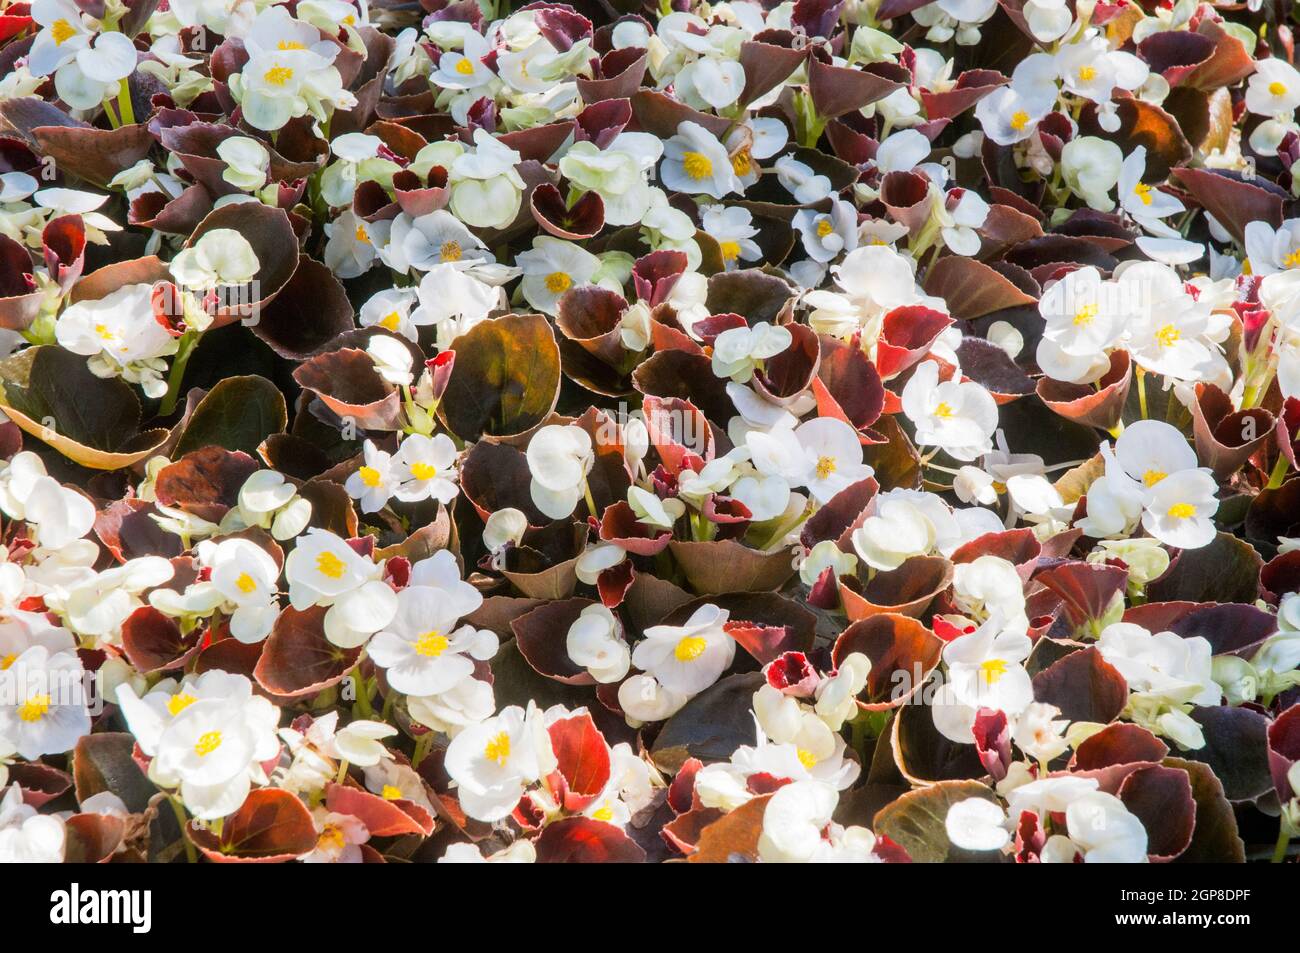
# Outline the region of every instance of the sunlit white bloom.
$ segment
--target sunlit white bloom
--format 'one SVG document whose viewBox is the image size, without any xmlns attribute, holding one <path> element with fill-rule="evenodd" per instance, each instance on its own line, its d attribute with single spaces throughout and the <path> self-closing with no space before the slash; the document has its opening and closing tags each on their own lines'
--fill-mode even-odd
<svg viewBox="0 0 1300 953">
<path fill-rule="evenodd" d="M 683 626 L 661 625 L 645 629 L 643 640 L 633 649 L 632 661 L 637 667 L 651 675 L 668 690 L 687 696 L 695 695 L 715 682 L 734 660 L 735 641 L 724 629 L 729 613 L 710 603 L 698 608 Z"/>
<path fill-rule="evenodd" d="M 548 425 L 538 430 L 530 439 L 526 455 L 531 476 L 530 493 L 533 501 L 544 514 L 555 520 L 569 516 L 583 495 L 586 484 L 586 475 L 594 465 L 595 459 L 590 435 L 580 427 L 572 426 Z"/>
<path fill-rule="evenodd" d="M 285 575 L 289 585 L 290 602 L 295 610 L 302 611 L 314 605 L 329 606 L 324 622 L 327 639 L 340 647 L 349 648 L 363 644 L 371 635 L 385 627 L 398 611 L 398 595 L 382 580 L 383 566 L 359 554 L 341 538 L 325 530 L 313 528 L 301 538 L 286 560 Z"/>
<path fill-rule="evenodd" d="M 620 681 L 628 672 L 631 658 L 630 651 L 621 634 L 621 627 L 609 609 L 598 603 L 586 607 L 570 627 L 566 636 L 566 649 L 571 660 L 588 671 L 598 683 L 612 683 Z"/>
<path fill-rule="evenodd" d="M 119 376 L 141 385 L 148 397 L 161 397 L 167 390 L 165 357 L 177 352 L 177 341 L 154 316 L 151 303 L 151 284 L 133 284 L 124 286 L 99 299 L 79 301 L 68 306 L 59 317 L 55 327 L 55 335 L 60 346 L 73 353 L 87 356 L 89 369 L 99 377 Z"/>
<path fill-rule="evenodd" d="M 958 460 L 969 461 L 992 449 L 992 436 L 998 421 L 997 405 L 987 389 L 972 381 L 951 380 L 939 382 L 939 365 L 933 361 L 925 361 L 919 365 L 903 389 L 902 398 L 903 411 L 915 425 L 917 445 L 938 447 Z"/>
<path fill-rule="evenodd" d="M 744 192 L 743 185 L 736 176 L 726 149 L 718 139 L 700 125 L 690 121 L 683 121 L 678 127 L 676 134 L 664 142 L 664 160 L 660 168 L 660 177 L 666 188 L 692 195 L 706 194 L 718 200 L 733 192 Z"/>
<path fill-rule="evenodd" d="M 530 703 L 528 711 L 516 706 L 505 708 L 499 715 L 464 729 L 453 738 L 446 752 L 445 767 L 452 780 L 456 782 L 460 804 L 470 817 L 490 822 L 502 819 L 515 808 L 527 785 L 551 773 L 555 766 L 555 758 L 541 712 Z"/>
</svg>

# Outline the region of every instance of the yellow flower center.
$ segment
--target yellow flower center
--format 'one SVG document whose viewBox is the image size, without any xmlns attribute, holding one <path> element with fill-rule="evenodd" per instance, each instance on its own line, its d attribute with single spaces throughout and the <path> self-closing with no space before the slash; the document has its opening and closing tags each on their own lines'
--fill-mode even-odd
<svg viewBox="0 0 1300 953">
<path fill-rule="evenodd" d="M 473 62 L 466 57 L 462 57 L 457 63 L 454 70 L 461 75 L 470 76 L 475 72 L 475 68 Z"/>
<path fill-rule="evenodd" d="M 490 739 L 484 749 L 484 756 L 487 760 L 494 761 L 500 766 L 504 766 L 509 758 L 511 749 L 509 733 L 502 731 Z"/>
<path fill-rule="evenodd" d="M 277 48 L 281 51 L 304 50 L 306 49 L 304 44 L 298 41 L 282 40 L 278 43 Z"/>
<path fill-rule="evenodd" d="M 401 315 L 396 311 L 392 311 L 383 317 L 378 323 L 382 327 L 393 332 L 397 331 L 401 321 Z"/>
<path fill-rule="evenodd" d="M 345 847 L 345 838 L 342 829 L 334 824 L 327 824 L 322 830 L 318 838 L 318 848 L 341 850 Z"/>
<path fill-rule="evenodd" d="M 1077 72 L 1078 79 L 1082 82 L 1089 82 L 1096 78 L 1097 73 L 1094 67 L 1085 65 L 1079 68 Z"/>
<path fill-rule="evenodd" d="M 824 217 L 817 222 L 816 232 L 819 238 L 824 238 L 831 234 L 834 230 L 833 225 L 830 219 Z"/>
<path fill-rule="evenodd" d="M 47 693 L 32 696 L 16 709 L 21 722 L 34 723 L 40 721 L 47 713 L 50 707 L 51 699 Z"/>
<path fill-rule="evenodd" d="M 382 788 L 381 793 L 381 797 L 386 800 L 397 800 L 403 797 L 401 789 L 393 785 L 385 784 Z"/>
<path fill-rule="evenodd" d="M 200 736 L 194 746 L 195 753 L 201 757 L 205 757 L 219 748 L 222 743 L 222 732 L 214 730 L 207 732 Z"/>
<path fill-rule="evenodd" d="M 358 225 L 355 230 L 354 237 L 357 242 L 369 243 L 369 236 L 367 231 L 363 225 Z"/>
<path fill-rule="evenodd" d="M 823 480 L 827 478 L 836 471 L 836 461 L 834 457 L 828 456 L 821 456 L 818 460 L 815 469 L 817 477 Z"/>
<path fill-rule="evenodd" d="M 798 759 L 805 769 L 810 770 L 818 763 L 817 757 L 808 750 L 800 748 L 797 752 Z"/>
<path fill-rule="evenodd" d="M 954 413 L 953 409 L 947 402 L 940 402 L 934 410 L 934 416 L 944 419 L 948 419 L 952 417 Z"/>
<path fill-rule="evenodd" d="M 246 572 L 240 574 L 236 581 L 236 586 L 242 593 L 247 594 L 254 592 L 257 588 L 257 581 Z"/>
<path fill-rule="evenodd" d="M 749 148 L 743 148 L 731 156 L 731 163 L 734 173 L 738 176 L 747 176 L 752 170 L 753 164 L 751 154 Z"/>
<path fill-rule="evenodd" d="M 1285 95 L 1288 91 L 1288 87 L 1283 83 L 1279 81 L 1269 83 L 1268 90 L 1271 95 L 1278 97 Z"/>
<path fill-rule="evenodd" d="M 12 666 L 17 657 L 15 653 L 10 653 L 0 658 L 0 671 L 6 670 Z"/>
<path fill-rule="evenodd" d="M 174 717 L 194 703 L 198 699 L 194 695 L 184 692 L 175 694 L 168 700 L 167 705 L 168 712 Z"/>
<path fill-rule="evenodd" d="M 94 327 L 95 332 L 100 339 L 107 341 L 112 341 L 114 338 L 114 332 L 102 323 L 97 323 Z"/>
<path fill-rule="evenodd" d="M 719 242 L 720 251 L 725 261 L 733 261 L 739 258 L 740 252 L 740 247 L 738 242 L 732 241 Z"/>
<path fill-rule="evenodd" d="M 545 285 L 548 291 L 554 294 L 560 294 L 567 290 L 573 282 L 567 273 L 560 271 L 556 271 L 547 275 L 545 279 Z"/>
<path fill-rule="evenodd" d="M 440 252 L 440 258 L 443 263 L 454 262 L 461 260 L 463 252 L 460 243 L 454 240 L 448 240 L 441 245 Z"/>
<path fill-rule="evenodd" d="M 293 78 L 293 69 L 283 66 L 274 66 L 265 73 L 263 78 L 266 83 L 278 87 L 283 86 Z"/>
<path fill-rule="evenodd" d="M 437 467 L 431 464 L 420 462 L 415 462 L 410 468 L 413 477 L 419 480 L 427 480 L 436 476 L 438 472 Z"/>
<path fill-rule="evenodd" d="M 1138 183 L 1134 188 L 1134 192 L 1145 206 L 1149 206 L 1153 203 L 1153 198 L 1152 194 L 1153 190 L 1150 185 L 1143 183 Z"/>
<path fill-rule="evenodd" d="M 61 46 L 65 42 L 76 34 L 76 30 L 66 19 L 60 18 L 55 21 L 51 26 L 51 34 L 57 46 Z"/>
<path fill-rule="evenodd" d="M 979 664 L 980 675 L 986 685 L 993 685 L 1005 675 L 1008 669 L 1008 663 L 1005 659 L 997 658 L 990 658 Z"/>
<path fill-rule="evenodd" d="M 713 166 L 711 160 L 702 153 L 692 151 L 684 152 L 682 159 L 684 170 L 689 178 L 697 181 L 710 177 L 713 173 Z"/>
<path fill-rule="evenodd" d="M 1171 518 L 1179 520 L 1187 519 L 1195 516 L 1196 511 L 1194 506 L 1188 503 L 1180 502 L 1169 507 L 1166 514 Z"/>
<path fill-rule="evenodd" d="M 1288 268 L 1292 268 L 1300 266 L 1300 249 L 1298 249 L 1285 256 L 1282 260 L 1282 263 Z"/>
<path fill-rule="evenodd" d="M 449 645 L 449 639 L 434 629 L 423 633 L 419 636 L 415 644 L 415 651 L 421 656 L 429 658 L 436 658 L 445 652 Z"/>
<path fill-rule="evenodd" d="M 1091 324 L 1099 312 L 1099 307 L 1096 303 L 1085 305 L 1078 310 L 1073 319 L 1073 325 L 1081 327 L 1085 327 Z"/>
<path fill-rule="evenodd" d="M 1158 344 L 1162 347 L 1170 347 L 1180 340 L 1181 334 L 1179 330 L 1172 324 L 1167 324 L 1158 329 L 1155 335 Z"/>
<path fill-rule="evenodd" d="M 1016 131 L 1023 131 L 1029 123 L 1030 117 L 1028 113 L 1022 110 L 1018 110 L 1012 116 L 1010 123 L 1011 128 Z"/>
<path fill-rule="evenodd" d="M 596 820 L 608 823 L 613 820 L 614 814 L 613 809 L 606 805 L 591 813 L 591 817 Z"/>
<path fill-rule="evenodd" d="M 345 565 L 334 552 L 324 551 L 317 557 L 316 564 L 318 571 L 323 575 L 332 579 L 338 579 L 342 577 L 345 571 Z"/>
<path fill-rule="evenodd" d="M 1153 469 L 1147 469 L 1143 475 L 1143 483 L 1148 488 L 1153 486 L 1162 480 L 1168 475 L 1165 472 Z"/>
<path fill-rule="evenodd" d="M 708 646 L 708 641 L 702 636 L 686 636 L 681 639 L 674 648 L 674 656 L 678 661 L 687 662 L 694 661 L 704 653 Z"/>
<path fill-rule="evenodd" d="M 378 470 L 369 466 L 362 466 L 358 472 L 362 482 L 367 486 L 372 488 L 380 486 L 382 480 L 382 476 Z"/>
</svg>

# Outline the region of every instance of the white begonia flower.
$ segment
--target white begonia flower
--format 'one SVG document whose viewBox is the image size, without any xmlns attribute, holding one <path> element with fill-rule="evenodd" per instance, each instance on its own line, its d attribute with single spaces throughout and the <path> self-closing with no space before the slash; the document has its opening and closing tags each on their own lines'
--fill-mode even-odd
<svg viewBox="0 0 1300 953">
<path fill-rule="evenodd" d="M 1060 709 L 1053 705 L 1034 702 L 1017 717 L 1012 737 L 1018 747 L 1029 756 L 1043 763 L 1049 763 L 1070 748 L 1064 733 L 1070 720 L 1057 718 L 1061 715 Z"/>
<path fill-rule="evenodd" d="M 944 647 L 943 659 L 948 668 L 949 678 L 932 700 L 932 713 L 937 730 L 952 741 L 970 745 L 974 740 L 971 730 L 977 711 L 982 708 L 998 710 L 1013 718 L 1023 712 L 1034 699 L 1031 679 L 1023 664 L 1033 646 L 1023 629 L 1006 629 L 1000 616 L 994 615 L 978 627 L 975 632 L 959 636 Z"/>
<path fill-rule="evenodd" d="M 362 767 L 373 767 L 385 759 L 391 759 L 392 755 L 382 743 L 382 739 L 395 735 L 399 732 L 393 726 L 381 721 L 357 719 L 340 728 L 332 738 L 332 751 L 350 763 Z"/>
<path fill-rule="evenodd" d="M 646 133 L 626 132 L 620 134 L 602 150 L 592 142 L 582 141 L 573 143 L 560 161 L 558 168 L 573 188 L 599 193 L 604 204 L 606 224 L 617 226 L 634 225 L 642 220 L 650 205 L 650 189 L 646 176 L 663 155 L 663 145 L 659 138 Z"/>
<path fill-rule="evenodd" d="M 133 284 L 124 286 L 99 299 L 78 301 L 68 306 L 55 323 L 55 336 L 59 345 L 70 352 L 88 357 L 88 368 L 97 376 L 106 378 L 117 377 L 141 385 L 148 397 L 161 397 L 167 390 L 165 357 L 177 352 L 178 343 L 154 316 L 151 303 L 152 285 Z"/>
<path fill-rule="evenodd" d="M 621 634 L 621 627 L 611 611 L 598 603 L 586 607 L 568 629 L 566 636 L 566 650 L 571 660 L 589 673 L 598 683 L 606 684 L 620 682 L 630 669 L 631 653 Z"/>
<path fill-rule="evenodd" d="M 241 71 L 231 76 L 229 82 L 231 93 L 240 104 L 244 118 L 252 127 L 266 131 L 277 131 L 293 118 L 309 115 L 319 122 L 326 122 L 332 110 L 350 109 L 358 103 L 355 97 L 343 88 L 341 75 L 333 63 L 340 47 L 323 41 L 317 27 L 293 19 L 284 7 L 268 7 L 258 14 L 244 40 L 250 57 Z"/>
<path fill-rule="evenodd" d="M 368 299 L 362 306 L 358 314 L 358 322 L 361 327 L 379 327 L 393 334 L 398 334 L 415 343 L 418 338 L 418 328 L 411 319 L 411 311 L 416 306 L 417 296 L 415 289 L 409 288 L 391 288 L 379 291 Z"/>
<path fill-rule="evenodd" d="M 391 186 L 393 175 L 402 169 L 400 165 L 388 158 L 381 156 L 380 151 L 384 146 L 383 139 L 362 133 L 347 133 L 336 138 L 329 145 L 337 160 L 326 167 L 320 178 L 320 195 L 334 209 L 350 205 L 358 185 L 367 181 L 374 181 L 385 187 Z"/>
<path fill-rule="evenodd" d="M 760 322 L 751 327 L 747 325 L 725 330 L 714 339 L 712 365 L 714 374 L 742 384 L 747 382 L 761 362 L 783 352 L 791 346 L 793 338 L 787 327 Z"/>
<path fill-rule="evenodd" d="M 839 796 L 834 788 L 820 781 L 797 780 L 778 789 L 764 810 L 762 831 L 758 841 L 758 857 L 764 862 L 787 863 L 808 863 L 879 862 L 874 855 L 875 837 L 870 830 L 858 826 L 842 827 L 831 820 Z"/>
<path fill-rule="evenodd" d="M 70 0 L 33 0 L 30 11 L 31 18 L 41 27 L 34 40 L 27 55 L 28 65 L 33 75 L 43 77 L 51 75 L 60 67 L 74 59 L 79 52 L 87 48 L 95 35 L 83 21 L 81 10 Z"/>
<path fill-rule="evenodd" d="M 935 361 L 925 361 L 918 366 L 904 388 L 901 396 L 903 411 L 916 427 L 917 445 L 938 447 L 956 459 L 964 461 L 973 460 L 992 449 L 992 436 L 998 424 L 998 406 L 986 389 L 973 381 L 951 380 L 939 383 L 939 367 Z"/>
<path fill-rule="evenodd" d="M 523 512 L 515 508 L 509 507 L 492 512 L 485 522 L 482 536 L 484 545 L 494 557 L 500 556 L 509 545 L 518 545 L 528 528 L 527 517 Z"/>
<path fill-rule="evenodd" d="M 432 696 L 412 696 L 407 699 L 408 709 L 412 718 L 421 724 L 453 737 L 466 727 L 478 723 L 491 716 L 496 707 L 491 684 L 473 677 L 467 677 L 446 691 Z"/>
<path fill-rule="evenodd" d="M 398 609 L 398 595 L 382 579 L 383 567 L 358 553 L 341 538 L 325 530 L 313 528 L 301 538 L 286 560 L 285 569 L 291 605 L 300 612 L 314 605 L 329 606 L 324 622 L 326 637 L 341 648 L 351 648 L 364 644 L 374 632 L 381 630 L 392 620 Z"/>
<path fill-rule="evenodd" d="M 1027 139 L 1034 134 L 1040 121 L 1052 111 L 1057 99 L 1057 71 L 1054 57 L 1043 53 L 1034 53 L 1022 60 L 1015 68 L 1010 85 L 998 88 L 976 103 L 975 112 L 985 135 L 999 145 L 1009 146 Z"/>
<path fill-rule="evenodd" d="M 391 465 L 392 455 L 377 448 L 368 438 L 363 445 L 364 464 L 348 476 L 344 486 L 348 494 L 359 502 L 363 512 L 368 513 L 376 512 L 384 507 L 393 494 L 395 482 Z"/>
<path fill-rule="evenodd" d="M 520 154 L 499 141 L 481 127 L 474 130 L 475 151 L 464 153 L 455 159 L 450 170 L 450 210 L 466 225 L 477 228 L 504 228 L 514 220 L 520 208 L 525 185 L 516 168 L 521 159 Z"/>
<path fill-rule="evenodd" d="M 503 306 L 503 295 L 501 289 L 488 284 L 451 263 L 434 265 L 420 282 L 417 293 L 418 307 L 411 313 L 411 323 L 417 326 L 433 326 L 436 333 L 436 346 L 441 350 L 447 350 L 456 339 L 487 318 L 491 312 Z"/>
<path fill-rule="evenodd" d="M 1185 211 L 1185 205 L 1175 197 L 1143 182 L 1142 178 L 1146 170 L 1146 147 L 1138 145 L 1123 163 L 1118 183 L 1118 192 L 1121 206 L 1140 226 L 1153 235 L 1169 238 L 1180 237 L 1180 233 L 1161 220 Z"/>
<path fill-rule="evenodd" d="M 473 30 L 466 30 L 463 35 L 463 44 L 461 50 L 445 50 L 439 56 L 437 66 L 428 79 L 441 89 L 464 90 L 475 89 L 490 83 L 497 77 L 483 62 L 483 58 L 489 54 L 490 46 L 485 38 Z"/>
<path fill-rule="evenodd" d="M 273 558 L 261 547 L 244 539 L 232 538 L 216 541 L 205 540 L 196 548 L 200 564 L 211 571 L 209 581 L 192 584 L 183 595 L 167 589 L 154 589 L 149 596 L 149 601 L 156 608 L 171 615 L 197 614 L 205 615 L 219 608 L 228 615 L 231 635 L 245 643 L 256 643 L 267 637 L 278 617 L 279 607 L 276 597 L 279 568 Z"/>
<path fill-rule="evenodd" d="M 748 209 L 740 207 L 726 207 L 720 203 L 704 207 L 702 215 L 702 230 L 717 241 L 727 270 L 737 269 L 742 261 L 756 261 L 762 257 L 762 250 L 752 238 L 759 234 L 759 229 L 752 225 L 752 216 Z"/>
<path fill-rule="evenodd" d="M 482 596 L 474 587 L 462 581 L 454 557 L 449 551 L 442 550 L 417 564 L 412 573 L 412 583 L 397 594 L 397 610 L 389 624 L 370 641 L 367 651 L 376 664 L 385 668 L 388 681 L 397 691 L 416 696 L 433 696 L 449 690 L 474 673 L 474 660 L 490 659 L 498 650 L 498 638 L 491 631 L 456 625 L 462 617 L 475 611 L 482 603 Z"/>
<path fill-rule="evenodd" d="M 416 502 L 426 499 L 433 499 L 447 505 L 459 492 L 456 462 L 458 454 L 454 442 L 445 434 L 440 433 L 430 437 L 419 434 L 411 434 L 404 439 L 391 461 L 390 476 L 395 485 L 393 495 L 404 502 Z"/>
<path fill-rule="evenodd" d="M 37 809 L 26 803 L 21 788 L 16 783 L 9 786 L 0 802 L 0 863 L 63 863 L 65 859 L 66 833 L 64 821 L 56 815 L 37 814 Z"/>
<path fill-rule="evenodd" d="M 1115 142 L 1090 136 L 1082 136 L 1067 143 L 1063 148 L 1060 163 L 1062 177 L 1071 190 L 1095 210 L 1106 212 L 1112 211 L 1115 204 L 1109 193 L 1118 183 L 1124 159 L 1122 150 Z"/>
<path fill-rule="evenodd" d="M 261 266 L 251 245 L 243 235 L 232 229 L 214 229 L 204 234 L 192 247 L 183 249 L 175 256 L 169 266 L 176 283 L 185 290 L 200 292 L 224 286 L 238 286 L 253 280 Z"/>
<path fill-rule="evenodd" d="M 862 560 L 877 570 L 888 571 L 895 569 L 912 556 L 929 554 L 936 546 L 936 528 L 925 512 L 908 499 L 878 499 L 875 514 L 869 517 L 852 534 L 854 549 Z"/>
<path fill-rule="evenodd" d="M 253 783 L 268 783 L 262 764 L 275 757 L 281 749 L 276 731 L 280 711 L 268 700 L 252 692 L 251 682 L 243 676 L 226 676 L 224 695 L 181 698 L 168 721 L 155 709 L 138 700 L 129 685 L 118 689 L 118 701 L 141 750 L 150 757 L 149 778 L 163 788 L 178 789 L 184 804 L 197 819 L 214 820 L 232 813 L 245 801 Z"/>
<path fill-rule="evenodd" d="M 627 558 L 627 552 L 617 545 L 609 542 L 601 542 L 587 546 L 575 561 L 575 574 L 581 582 L 593 586 L 597 584 L 599 577 L 604 571 L 620 564 Z"/>
<path fill-rule="evenodd" d="M 31 451 L 20 451 L 9 463 L 0 479 L 0 509 L 12 518 L 26 521 L 30 526 L 31 537 L 41 549 L 60 550 L 89 533 L 95 521 L 95 506 L 84 495 L 63 485 L 47 475 L 43 461 Z M 1 569 L 10 564 L 0 564 Z"/>
<path fill-rule="evenodd" d="M 686 623 L 680 626 L 666 625 L 653 626 L 645 630 L 643 639 L 633 650 L 632 661 L 637 667 L 651 675 L 668 690 L 689 697 L 697 694 L 714 683 L 731 664 L 735 653 L 735 640 L 723 629 L 730 613 L 712 604 L 706 604 L 697 608 Z"/>
<path fill-rule="evenodd" d="M 398 338 L 386 335 L 375 335 L 367 342 L 366 351 L 375 363 L 375 369 L 383 379 L 396 386 L 409 386 L 413 381 L 412 369 L 414 361 L 411 352 Z"/>
<path fill-rule="evenodd" d="M 795 229 L 800 233 L 803 247 L 809 258 L 817 262 L 829 262 L 844 252 L 852 251 L 858 244 L 858 212 L 851 203 L 832 198 L 830 213 L 821 213 L 809 208 L 796 212 L 793 222 Z"/>
<path fill-rule="evenodd" d="M 1109 625 L 1102 631 L 1097 647 L 1102 656 L 1123 675 L 1131 691 L 1167 698 L 1172 703 L 1192 702 L 1201 705 L 1213 705 L 1218 703 L 1221 692 L 1212 677 L 1212 649 L 1205 637 L 1197 636 L 1184 638 L 1171 632 L 1152 633 L 1137 624 L 1119 622 Z"/>
<path fill-rule="evenodd" d="M 1066 826 L 1070 839 L 1082 851 L 1084 863 L 1141 863 L 1147 860 L 1148 835 L 1141 821 L 1131 813 L 1118 797 L 1101 791 L 1091 791 L 1073 800 L 1066 808 Z"/>
<path fill-rule="evenodd" d="M 800 456 L 808 467 L 801 482 L 820 503 L 827 503 L 837 493 L 851 485 L 872 476 L 874 470 L 862 460 L 862 446 L 853 428 L 843 421 L 829 417 L 818 417 L 800 424 L 793 432 L 801 451 Z"/>
<path fill-rule="evenodd" d="M 941 224 L 941 236 L 946 247 L 955 254 L 974 257 L 980 251 L 982 240 L 977 230 L 985 224 L 990 207 L 979 195 L 969 189 L 962 189 L 953 208 L 949 211 L 946 202 L 935 202 L 934 215 Z M 959 193 L 955 188 L 949 194 L 949 198 Z"/>
<path fill-rule="evenodd" d="M 521 290 L 528 303 L 538 310 L 550 315 L 556 315 L 560 297 L 571 288 L 591 283 L 601 268 L 601 260 L 575 243 L 546 235 L 534 237 L 532 248 L 518 253 L 516 257 L 517 266 L 523 270 Z"/>
<path fill-rule="evenodd" d="M 1247 81 L 1245 101 L 1247 109 L 1254 114 L 1270 117 L 1290 118 L 1300 103 L 1300 72 L 1282 58 L 1268 57 L 1259 60 L 1255 65 L 1255 70 Z"/>
<path fill-rule="evenodd" d="M 824 540 L 817 543 L 802 560 L 799 565 L 800 580 L 809 587 L 815 585 L 825 570 L 830 568 L 834 577 L 851 576 L 856 572 L 857 557 L 840 549 L 834 540 Z"/>
<path fill-rule="evenodd" d="M 1000 850 L 1011 842 L 1006 812 L 994 801 L 981 797 L 972 797 L 952 804 L 945 816 L 945 831 L 952 844 L 960 849 L 974 851 L 989 851 Z"/>
<path fill-rule="evenodd" d="M 285 540 L 295 537 L 305 529 L 311 517 L 312 509 L 310 501 L 297 495 L 296 488 L 275 470 L 259 470 L 248 477 L 239 492 L 236 505 L 222 518 L 221 532 L 233 533 L 252 526 L 268 529 L 276 540 Z"/>
<path fill-rule="evenodd" d="M 444 209 L 438 209 L 412 219 L 403 212 L 392 221 L 388 245 L 381 253 L 381 258 L 395 270 L 404 272 L 412 270 L 429 271 L 439 265 L 451 265 L 459 269 L 469 269 L 477 264 L 491 260 L 491 255 L 481 241 L 455 216 Z"/>
<path fill-rule="evenodd" d="M 1046 373 L 1055 379 L 1078 383 L 1097 379 L 1110 368 L 1108 350 L 1117 344 L 1125 325 L 1126 314 L 1120 306 L 1118 286 L 1103 281 L 1096 268 L 1089 266 L 1071 272 L 1048 288 L 1039 301 L 1039 310 L 1047 323 L 1038 347 L 1037 358 Z"/>
<path fill-rule="evenodd" d="M 562 519 L 570 515 L 584 494 L 586 475 L 594 467 L 595 458 L 590 435 L 578 426 L 548 425 L 539 429 L 529 441 L 526 456 L 531 476 L 530 492 L 533 502 L 544 514 L 553 519 Z"/>
<path fill-rule="evenodd" d="M 823 680 L 816 689 L 814 711 L 832 731 L 839 731 L 844 723 L 858 714 L 857 697 L 866 686 L 871 667 L 870 659 L 865 654 L 854 652 L 843 659 L 834 675 Z"/>
<path fill-rule="evenodd" d="M 874 162 L 882 175 L 895 171 L 910 171 L 923 162 L 929 155 L 932 149 L 932 144 L 926 136 L 914 129 L 903 129 L 891 135 L 880 144 Z"/>
<path fill-rule="evenodd" d="M 828 197 L 832 192 L 830 179 L 826 176 L 815 172 L 811 167 L 791 156 L 781 156 L 773 165 L 778 181 L 795 199 L 800 204 L 808 205 L 818 202 Z"/>
<path fill-rule="evenodd" d="M 695 122 L 684 121 L 678 125 L 677 133 L 664 142 L 664 159 L 660 169 L 660 178 L 666 188 L 691 195 L 706 194 L 720 200 L 730 193 L 743 193 L 744 187 L 736 175 L 725 146 L 711 133 Z"/>
<path fill-rule="evenodd" d="M 75 109 L 89 110 L 98 106 L 105 98 L 116 94 L 120 83 L 135 71 L 138 54 L 130 38 L 118 32 L 96 34 L 90 44 L 78 49 L 73 57 L 58 67 L 54 75 L 55 87 L 61 99 Z"/>
<path fill-rule="evenodd" d="M 544 777 L 554 770 L 556 761 L 541 713 L 531 702 L 527 711 L 517 706 L 506 707 L 499 715 L 464 729 L 453 738 L 446 751 L 445 768 L 456 785 L 461 806 L 470 817 L 490 823 L 503 819 L 515 808 L 527 785 Z"/>
<path fill-rule="evenodd" d="M 979 621 L 997 614 L 1008 628 L 1028 629 L 1028 620 L 1025 610 L 1024 584 L 1015 566 L 1004 558 L 986 554 L 970 562 L 957 564 L 954 568 L 953 583 L 954 600 L 963 614 Z"/>
<path fill-rule="evenodd" d="M 72 651 L 53 652 L 44 645 L 33 644 L 4 667 L 5 697 L 0 700 L 0 738 L 4 738 L 22 758 L 32 761 L 46 754 L 61 754 L 72 749 L 80 738 L 90 732 L 89 696 L 85 670 L 79 657 Z"/>
<path fill-rule="evenodd" d="M 887 245 L 865 245 L 849 253 L 840 264 L 831 268 L 840 291 L 817 290 L 808 292 L 803 298 L 811 310 L 808 323 L 816 331 L 847 339 L 861 331 L 863 349 L 874 349 L 884 315 L 897 307 L 922 303 L 942 305 L 940 300 L 925 297 L 918 291 L 912 265 L 906 257 Z"/>
<path fill-rule="evenodd" d="M 219 143 L 216 149 L 217 155 L 228 166 L 222 173 L 223 180 L 246 192 L 255 192 L 267 183 L 270 158 L 268 151 L 263 144 L 252 138 L 241 136 L 235 136 L 226 139 Z"/>
</svg>

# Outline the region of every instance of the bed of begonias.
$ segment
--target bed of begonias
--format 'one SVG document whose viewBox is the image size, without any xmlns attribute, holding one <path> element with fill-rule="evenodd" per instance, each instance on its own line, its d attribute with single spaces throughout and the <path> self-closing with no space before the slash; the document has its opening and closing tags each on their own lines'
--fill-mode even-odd
<svg viewBox="0 0 1300 953">
<path fill-rule="evenodd" d="M 0 861 L 705 862 L 1295 862 L 1300 834 L 1300 92 L 1289 0 L 808 0 L 508 2 L 485 0 L 0 0 Z"/>
</svg>

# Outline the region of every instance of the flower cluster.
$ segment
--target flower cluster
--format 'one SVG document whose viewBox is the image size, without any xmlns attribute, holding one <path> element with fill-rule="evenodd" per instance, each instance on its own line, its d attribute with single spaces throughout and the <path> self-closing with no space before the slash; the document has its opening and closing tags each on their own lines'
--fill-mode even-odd
<svg viewBox="0 0 1300 953">
<path fill-rule="evenodd" d="M 735 0 L 649 4 L 220 0 L 0 0 L 0 861 L 785 862 L 1294 860 L 1300 829 L 1300 93 L 1287 4 L 1073 0 Z"/>
</svg>

